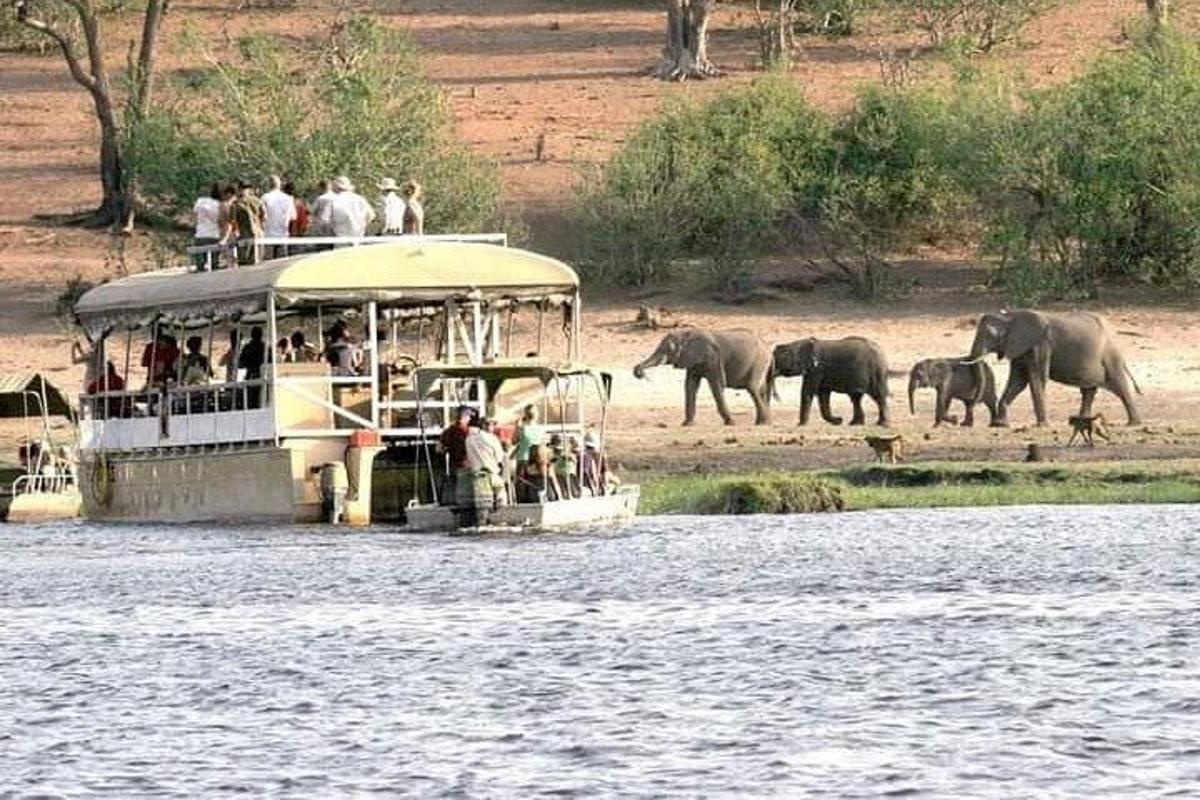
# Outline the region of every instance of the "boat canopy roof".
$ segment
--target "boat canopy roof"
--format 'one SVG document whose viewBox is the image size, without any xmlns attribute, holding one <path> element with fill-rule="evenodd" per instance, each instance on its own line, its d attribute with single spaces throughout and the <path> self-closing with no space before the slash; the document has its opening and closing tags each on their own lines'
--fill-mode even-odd
<svg viewBox="0 0 1200 800">
<path fill-rule="evenodd" d="M 421 395 L 426 394 L 438 379 L 481 379 L 493 387 L 509 380 L 520 379 L 536 379 L 545 385 L 560 377 L 591 376 L 603 390 L 606 398 L 610 395 L 612 378 L 609 373 L 581 364 L 555 365 L 544 360 L 513 360 L 480 365 L 462 364 L 425 364 L 414 371 L 415 381 Z"/>
<path fill-rule="evenodd" d="M 117 328 L 138 328 L 161 318 L 185 324 L 190 320 L 231 319 L 263 311 L 272 293 L 278 309 L 299 304 L 355 305 L 374 300 L 390 307 L 421 306 L 450 299 L 567 301 L 577 290 L 580 281 L 572 268 L 557 260 L 524 250 L 483 243 L 415 240 L 411 242 L 393 242 L 349 247 L 269 261 L 260 264 L 210 272 L 192 271 L 182 268 L 143 273 L 106 283 L 85 293 L 74 308 L 78 321 L 93 338 Z"/>
<path fill-rule="evenodd" d="M 39 373 L 29 371 L 25 372 L 0 373 L 0 418 L 7 419 L 29 416 L 42 417 L 41 402 L 44 394 L 47 415 L 74 418 L 74 411 L 62 392 Z M 29 395 L 36 395 L 36 400 Z"/>
</svg>

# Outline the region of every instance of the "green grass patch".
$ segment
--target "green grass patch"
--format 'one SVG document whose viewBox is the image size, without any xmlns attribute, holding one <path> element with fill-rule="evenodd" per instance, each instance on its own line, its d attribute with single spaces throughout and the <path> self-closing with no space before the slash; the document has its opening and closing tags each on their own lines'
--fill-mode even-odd
<svg viewBox="0 0 1200 800">
<path fill-rule="evenodd" d="M 1042 504 L 1200 503 L 1200 471 L 1195 464 L 1171 462 L 1123 462 L 1115 464 L 1043 465 L 936 462 L 922 465 L 873 466 L 811 472 L 785 472 L 730 476 L 681 475 L 651 478 L 643 483 L 641 509 L 643 514 L 670 514 L 787 513 L 819 511 Z"/>
</svg>

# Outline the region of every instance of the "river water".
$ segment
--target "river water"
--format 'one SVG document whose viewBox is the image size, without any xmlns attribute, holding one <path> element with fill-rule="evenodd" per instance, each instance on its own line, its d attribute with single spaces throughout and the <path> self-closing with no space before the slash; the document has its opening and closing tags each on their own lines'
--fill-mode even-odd
<svg viewBox="0 0 1200 800">
<path fill-rule="evenodd" d="M 81 795 L 197 797 L 247 792 L 302 797 L 387 793 L 427 796 L 531 797 L 540 795 L 795 796 L 1196 796 L 1200 789 L 1200 508 L 1158 506 L 877 512 L 826 516 L 644 519 L 616 533 L 473 538 L 287 529 L 70 525 L 0 528 L 0 796 Z"/>
</svg>

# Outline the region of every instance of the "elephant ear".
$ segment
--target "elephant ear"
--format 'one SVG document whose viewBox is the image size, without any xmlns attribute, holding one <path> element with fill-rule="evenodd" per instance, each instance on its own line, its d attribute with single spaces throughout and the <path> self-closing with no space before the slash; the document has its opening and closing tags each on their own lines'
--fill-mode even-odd
<svg viewBox="0 0 1200 800">
<path fill-rule="evenodd" d="M 1010 361 L 1023 356 L 1040 348 L 1044 348 L 1048 345 L 1049 333 L 1049 328 L 1041 317 L 1035 314 L 1029 314 L 1012 320 L 1009 324 L 1001 355 Z"/>
<path fill-rule="evenodd" d="M 679 364 L 686 367 L 697 366 L 714 362 L 719 363 L 719 353 L 716 343 L 706 336 L 693 335 L 681 342 L 681 347 L 678 359 Z"/>
<path fill-rule="evenodd" d="M 810 355 L 810 368 L 815 369 L 819 368 L 823 361 L 822 355 L 818 347 L 818 341 L 814 336 L 804 340 Z"/>
<path fill-rule="evenodd" d="M 933 386 L 937 386 L 947 381 L 950 377 L 952 369 L 952 365 L 945 360 L 937 359 L 927 363 L 926 370 L 926 374 L 929 385 Z"/>
</svg>

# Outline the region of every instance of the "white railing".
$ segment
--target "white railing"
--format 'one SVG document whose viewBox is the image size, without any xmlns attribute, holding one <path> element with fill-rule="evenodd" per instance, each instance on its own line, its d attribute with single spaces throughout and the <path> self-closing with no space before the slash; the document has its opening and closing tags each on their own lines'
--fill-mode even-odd
<svg viewBox="0 0 1200 800">
<path fill-rule="evenodd" d="M 506 233 L 484 233 L 486 234 L 385 235 L 354 237 L 320 237 L 316 236 L 286 237 L 262 237 L 221 244 L 190 246 L 185 251 L 193 259 L 192 268 L 198 271 L 210 271 L 215 268 L 236 268 L 239 264 L 238 254 L 253 248 L 252 264 L 261 262 L 268 248 L 282 248 L 283 254 L 271 253 L 276 257 L 285 257 L 341 247 L 350 247 L 398 242 L 459 242 L 492 244 L 508 247 L 508 238 Z"/>
<path fill-rule="evenodd" d="M 12 492 L 13 496 L 32 493 L 48 493 L 61 494 L 75 487 L 75 475 L 70 472 L 64 471 L 53 474 L 30 474 L 22 475 L 13 481 Z"/>
</svg>

